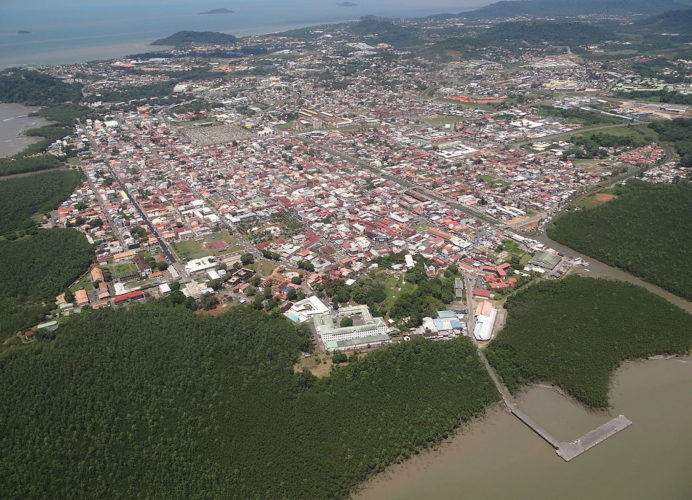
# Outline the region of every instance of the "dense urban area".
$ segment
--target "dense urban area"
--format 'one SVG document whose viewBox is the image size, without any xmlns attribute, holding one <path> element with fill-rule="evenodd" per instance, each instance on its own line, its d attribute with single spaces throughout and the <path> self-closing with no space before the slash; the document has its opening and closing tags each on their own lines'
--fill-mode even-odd
<svg viewBox="0 0 692 500">
<path fill-rule="evenodd" d="M 192 496 L 202 490 L 213 496 L 305 498 L 345 497 L 367 477 L 433 444 L 498 401 L 534 382 L 549 381 L 590 407 L 607 408 L 609 377 L 625 359 L 690 352 L 692 325 L 688 300 L 692 299 L 692 59 L 691 10 L 554 14 L 559 20 L 534 20 L 535 14 L 498 15 L 492 5 L 474 13 L 401 20 L 375 18 L 240 38 L 218 33 L 182 32 L 156 42 L 156 52 L 94 62 L 0 71 L 0 101 L 32 105 L 51 124 L 25 132 L 38 140 L 24 151 L 0 160 L 0 363 L 5 377 L 1 418 L 14 432 L 1 436 L 3 481 L 15 499 L 61 492 L 61 496 Z M 603 278 L 590 268 L 592 258 L 645 280 L 648 289 Z M 20 422 L 27 415 L 51 415 L 29 427 Z M 53 473 L 36 475 L 37 462 Z"/>
</svg>

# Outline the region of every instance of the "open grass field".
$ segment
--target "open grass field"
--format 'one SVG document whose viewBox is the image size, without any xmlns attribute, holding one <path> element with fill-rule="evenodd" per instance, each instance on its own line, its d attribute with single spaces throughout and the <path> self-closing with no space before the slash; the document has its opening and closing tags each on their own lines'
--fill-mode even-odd
<svg viewBox="0 0 692 500">
<path fill-rule="evenodd" d="M 415 292 L 416 288 L 416 285 L 409 282 L 405 282 L 403 274 L 401 275 L 396 275 L 388 277 L 385 282 L 385 291 L 386 295 L 385 304 L 385 310 L 391 310 L 398 297 L 403 294 Z"/>
<path fill-rule="evenodd" d="M 173 249 L 179 258 L 191 260 L 208 256 L 218 256 L 242 250 L 242 247 L 237 240 L 226 231 L 206 235 L 201 241 L 197 240 L 188 240 L 172 243 Z M 213 243 L 223 241 L 227 243 L 227 247 L 215 247 Z"/>
</svg>

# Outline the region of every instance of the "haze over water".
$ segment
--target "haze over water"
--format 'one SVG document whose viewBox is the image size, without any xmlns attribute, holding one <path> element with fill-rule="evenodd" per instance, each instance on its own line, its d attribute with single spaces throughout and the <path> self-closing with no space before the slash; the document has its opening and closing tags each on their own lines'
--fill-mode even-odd
<svg viewBox="0 0 692 500">
<path fill-rule="evenodd" d="M 339 7 L 337 1 L 311 0 L 256 0 L 244 3 L 206 0 L 191 2 L 162 2 L 153 0 L 137 2 L 88 2 L 84 1 L 58 2 L 4 0 L 0 19 L 0 68 L 22 65 L 60 64 L 112 58 L 155 49 L 146 44 L 180 30 L 219 31 L 241 36 L 279 31 L 307 25 L 356 19 L 365 15 L 374 15 L 396 17 L 415 17 L 450 11 L 458 12 L 463 10 L 464 1 L 454 2 L 455 8 L 444 7 L 450 2 L 443 0 L 428 2 L 393 2 L 388 0 L 353 2 L 362 4 L 355 7 Z M 215 8 L 227 8 L 235 12 L 231 14 L 199 15 L 204 11 Z M 18 30 L 27 30 L 30 34 L 18 34 Z M 414 5 L 426 6 L 425 11 Z"/>
</svg>

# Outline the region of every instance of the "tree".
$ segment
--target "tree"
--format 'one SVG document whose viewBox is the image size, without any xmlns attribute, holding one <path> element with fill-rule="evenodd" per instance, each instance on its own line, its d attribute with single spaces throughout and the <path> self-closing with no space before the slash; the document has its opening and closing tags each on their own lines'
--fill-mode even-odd
<svg viewBox="0 0 692 500">
<path fill-rule="evenodd" d="M 241 261 L 243 265 L 248 265 L 254 263 L 254 256 L 250 253 L 245 253 L 241 255 Z"/>
<path fill-rule="evenodd" d="M 64 298 L 67 303 L 71 303 L 74 302 L 75 298 L 75 297 L 74 293 L 70 290 L 68 289 L 65 293 Z"/>
<path fill-rule="evenodd" d="M 180 291 L 181 287 L 181 284 L 178 282 L 173 282 L 169 284 L 171 291 L 174 292 Z"/>
<path fill-rule="evenodd" d="M 295 289 L 291 288 L 287 293 L 287 299 L 291 301 L 295 301 L 297 297 L 297 292 Z"/>
<path fill-rule="evenodd" d="M 218 303 L 218 298 L 214 294 L 210 293 L 206 293 L 199 299 L 199 306 L 205 310 L 210 310 L 216 307 Z"/>
<path fill-rule="evenodd" d="M 296 285 L 300 285 L 302 282 L 302 277 L 300 276 L 296 276 L 291 279 L 291 283 Z"/>
<path fill-rule="evenodd" d="M 257 292 L 257 288 L 251 285 L 245 289 L 245 294 L 248 296 L 254 296 Z"/>
<path fill-rule="evenodd" d="M 353 319 L 349 317 L 342 317 L 340 321 L 340 327 L 342 328 L 349 327 L 353 326 Z"/>
<path fill-rule="evenodd" d="M 301 269 L 311 272 L 312 272 L 316 269 L 315 268 L 311 261 L 301 260 L 298 263 L 298 267 Z"/>
<path fill-rule="evenodd" d="M 346 354 L 342 352 L 336 352 L 332 357 L 332 361 L 335 365 L 336 364 L 344 363 L 348 361 L 348 358 Z"/>
</svg>

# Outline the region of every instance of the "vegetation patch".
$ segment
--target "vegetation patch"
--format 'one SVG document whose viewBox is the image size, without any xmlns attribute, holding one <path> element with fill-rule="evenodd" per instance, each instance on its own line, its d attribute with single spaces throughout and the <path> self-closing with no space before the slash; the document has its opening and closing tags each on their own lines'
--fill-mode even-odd
<svg viewBox="0 0 692 500">
<path fill-rule="evenodd" d="M 692 346 L 692 316 L 661 298 L 641 288 L 625 283 L 570 276 L 560 281 L 545 282 L 529 287 L 508 299 L 506 306 L 508 310 L 508 323 L 486 350 L 488 358 L 510 390 L 515 393 L 525 385 L 541 381 L 547 381 L 555 384 L 589 406 L 604 407 L 608 405 L 608 387 L 610 376 L 624 360 L 660 354 L 687 353 Z"/>
<path fill-rule="evenodd" d="M 382 349 L 334 369 L 330 376 L 318 379 L 306 370 L 296 373 L 293 368 L 300 350 L 308 349 L 308 335 L 283 318 L 240 307 L 220 316 L 195 315 L 186 309 L 162 302 L 118 311 L 109 309 L 81 313 L 61 328 L 53 342 L 38 342 L 0 357 L 2 374 L 0 417 L 5 427 L 0 439 L 4 497 L 13 498 L 43 496 L 191 498 L 195 496 L 253 498 L 344 498 L 365 478 L 425 447 L 439 442 L 457 426 L 480 414 L 499 397 L 468 339 L 439 343 L 418 340 Z M 47 473 L 36 475 L 36 463 Z"/>
<path fill-rule="evenodd" d="M 36 224 L 30 219 L 34 214 L 41 213 L 54 209 L 73 192 L 80 181 L 81 175 L 77 170 L 44 172 L 34 175 L 3 180 L 0 180 L 0 234 L 12 238 L 23 235 L 26 230 L 31 230 Z"/>
<path fill-rule="evenodd" d="M 553 239 L 578 251 L 637 275 L 689 300 L 692 299 L 692 269 L 690 265 L 689 250 L 692 245 L 692 184 L 685 182 L 668 185 L 631 181 L 626 185 L 615 188 L 613 192 L 618 198 L 589 210 L 573 210 L 560 215 L 548 228 L 548 235 Z"/>
<path fill-rule="evenodd" d="M 82 234 L 73 230 L 61 229 L 39 230 L 35 236 L 25 237 L 16 241 L 0 240 L 0 336 L 4 338 L 18 330 L 32 326 L 47 312 L 54 307 L 54 299 L 76 279 L 86 271 L 94 257 L 92 248 Z"/>
</svg>

